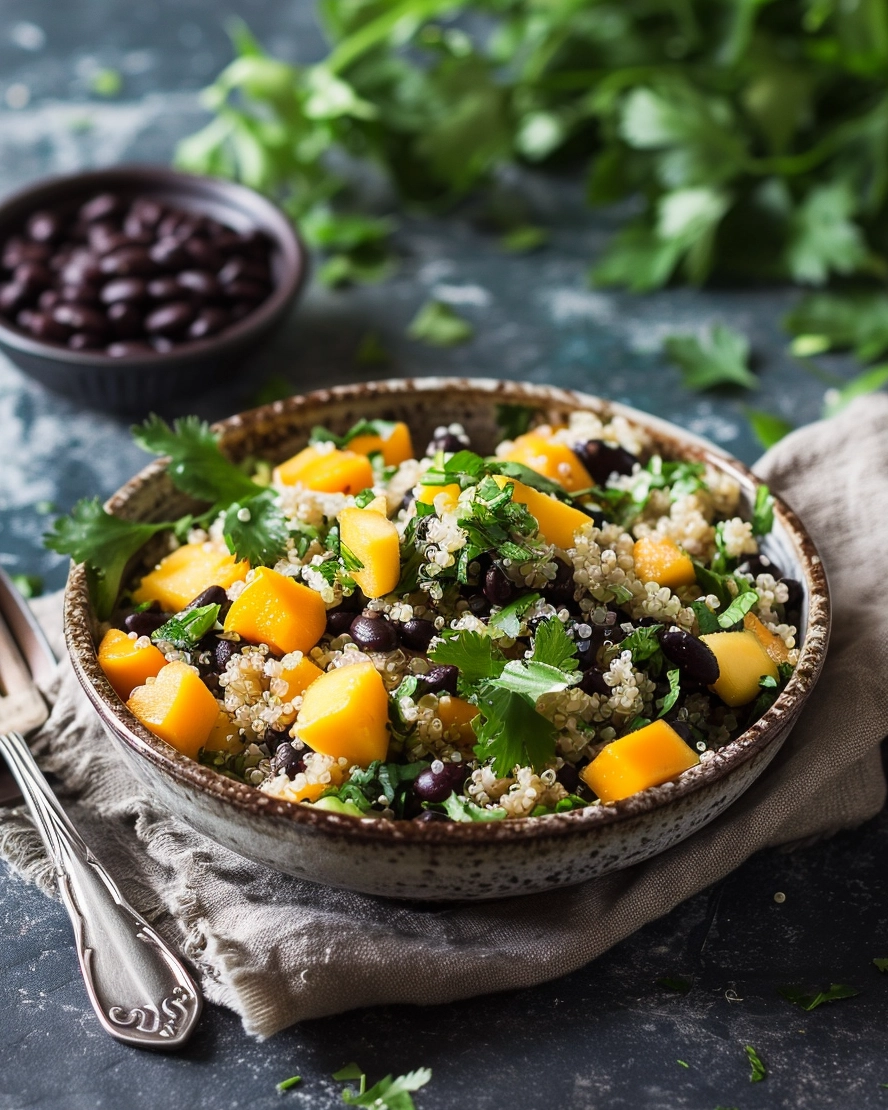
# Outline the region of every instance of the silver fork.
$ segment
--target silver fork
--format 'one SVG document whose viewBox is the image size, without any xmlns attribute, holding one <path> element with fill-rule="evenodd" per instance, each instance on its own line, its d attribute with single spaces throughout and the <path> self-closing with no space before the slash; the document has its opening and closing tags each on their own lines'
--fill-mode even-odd
<svg viewBox="0 0 888 1110">
<path fill-rule="evenodd" d="M 60 806 L 28 748 L 23 734 L 44 724 L 49 712 L 32 678 L 38 636 L 6 574 L 0 568 L 0 748 L 28 806 L 52 862 L 61 897 L 72 922 L 79 961 L 89 998 L 104 1029 L 118 1040 L 141 1047 L 165 1050 L 177 1049 L 188 1039 L 199 1019 L 202 1007 L 202 993 L 176 954 L 157 933 L 124 899 L 110 875 L 89 849 Z M 22 644 L 32 666 L 26 665 L 18 643 Z"/>
</svg>

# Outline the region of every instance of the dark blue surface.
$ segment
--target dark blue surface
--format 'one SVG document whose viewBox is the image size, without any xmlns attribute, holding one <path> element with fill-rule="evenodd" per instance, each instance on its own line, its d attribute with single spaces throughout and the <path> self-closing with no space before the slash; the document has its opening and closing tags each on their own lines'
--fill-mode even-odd
<svg viewBox="0 0 888 1110">
<path fill-rule="evenodd" d="M 420 1108 L 471 1107 L 688 1110 L 833 1107 L 867 1110 L 887 1103 L 888 980 L 870 962 L 888 955 L 888 898 L 883 881 L 888 825 L 885 814 L 861 829 L 790 855 L 769 852 L 630 939 L 585 970 L 538 989 L 427 1009 L 384 1008 L 308 1023 L 259 1045 L 244 1035 L 234 1015 L 211 1007 L 193 1044 L 177 1058 L 149 1057 L 111 1042 L 97 1027 L 84 996 L 66 917 L 60 907 L 0 869 L 0 989 L 5 1030 L 0 1049 L 0 1109 L 187 1106 L 200 1110 L 287 1106 L 323 1108 L 341 1105 L 330 1073 L 354 1058 L 375 1078 L 421 1066 L 433 1067 L 433 1082 L 416 1097 Z M 469 219 L 406 222 L 398 236 L 401 272 L 386 285 L 333 294 L 315 286 L 272 348 L 249 365 L 236 389 L 210 393 L 190 408 L 215 418 L 244 406 L 270 375 L 284 375 L 299 389 L 389 374 L 477 374 L 560 384 L 620 399 L 706 435 L 748 462 L 759 454 L 743 415 L 744 404 L 781 413 L 797 424 L 817 418 L 827 383 L 787 355 L 779 320 L 797 294 L 788 289 L 673 290 L 645 298 L 589 290 L 585 271 L 617 222 L 612 215 L 589 216 L 572 181 L 531 178 L 521 183 L 554 236 L 548 248 L 528 257 L 507 257 Z M 123 161 L 168 161 L 176 140 L 203 121 L 195 93 L 228 58 L 222 10 L 207 0 L 79 3 L 76 18 L 57 0 L 33 0 L 0 9 L 0 96 L 20 104 L 27 87 L 27 106 L 0 109 L 0 191 L 6 192 L 40 175 Z M 42 500 L 66 510 L 80 495 L 109 493 L 146 461 L 130 443 L 126 424 L 46 394 L 0 360 L 0 561 L 14 572 L 42 573 L 50 586 L 62 585 L 65 563 L 41 549 Z M 762 385 L 757 395 L 692 396 L 659 352 L 664 334 L 695 329 L 718 320 L 745 331 L 753 342 Z M 323 47 L 307 1 L 278 0 L 236 5 L 262 39 L 284 58 L 311 60 Z M 475 341 L 447 352 L 406 340 L 404 327 L 430 294 L 450 302 L 477 326 Z M 776 995 L 778 984 L 824 986 L 833 981 L 853 985 L 861 995 L 805 1014 Z M 371 373 L 354 360 L 358 344 L 372 329 L 392 355 L 392 367 Z M 91 74 L 106 65 L 123 71 L 121 98 L 105 102 L 89 94 Z M 770 1069 L 766 1081 L 751 1085 L 743 1045 L 754 1044 Z M 673 994 L 655 985 L 661 975 L 693 980 L 689 994 Z M 303 1085 L 280 1097 L 273 1085 L 297 1071 Z M 840 379 L 854 372 L 850 362 L 836 360 L 828 366 Z"/>
</svg>

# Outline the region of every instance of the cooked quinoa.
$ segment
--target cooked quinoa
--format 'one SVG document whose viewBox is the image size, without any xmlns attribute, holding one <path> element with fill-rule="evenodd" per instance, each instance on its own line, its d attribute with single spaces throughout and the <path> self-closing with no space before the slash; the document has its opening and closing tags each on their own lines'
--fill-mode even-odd
<svg viewBox="0 0 888 1110">
<path fill-rule="evenodd" d="M 709 464 L 662 459 L 639 427 L 579 411 L 562 426 L 536 425 L 500 443 L 491 457 L 476 455 L 462 425 L 438 428 L 423 455 L 385 462 L 393 425 L 365 421 L 341 438 L 316 428 L 308 449 L 275 469 L 260 468 L 262 512 L 282 523 L 277 548 L 263 566 L 238 561 L 227 584 L 215 582 L 175 614 L 152 590 L 178 549 L 172 537 L 156 570 L 133 584 L 114 620 L 139 650 L 157 648 L 166 662 L 190 666 L 215 700 L 218 719 L 197 753 L 202 762 L 278 798 L 366 818 L 470 821 L 540 817 L 618 799 L 602 769 L 625 737 L 661 737 L 691 754 L 670 779 L 732 740 L 771 705 L 797 662 L 800 588 L 764 555 L 759 544 L 771 528 L 771 499 L 763 486 L 753 514 L 741 514 L 740 488 L 732 478 Z M 354 667 L 347 677 L 371 674 L 388 707 L 381 758 L 350 759 L 347 738 L 320 742 L 324 729 L 303 707 L 334 672 Z M 290 650 L 242 631 L 231 617 L 268 569 L 310 591 L 327 627 L 315 642 Z M 183 539 L 198 556 L 231 570 L 232 509 L 193 522 Z M 380 515 L 372 530 L 396 566 L 381 597 L 362 591 L 372 573 L 392 570 L 369 540 L 367 564 L 343 540 L 349 510 Z M 357 490 L 312 475 L 339 462 L 370 479 Z M 248 506 L 234 509 L 242 534 L 261 518 Z M 750 673 L 736 671 L 731 644 L 754 656 Z M 295 683 L 294 674 L 312 676 L 305 689 Z"/>
</svg>

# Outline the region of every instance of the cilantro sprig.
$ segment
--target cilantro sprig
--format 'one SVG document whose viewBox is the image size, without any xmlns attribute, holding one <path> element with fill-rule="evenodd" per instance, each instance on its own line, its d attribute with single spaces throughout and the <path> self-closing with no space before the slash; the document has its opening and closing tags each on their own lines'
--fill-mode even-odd
<svg viewBox="0 0 888 1110">
<path fill-rule="evenodd" d="M 178 650 L 192 650 L 199 642 L 214 626 L 218 619 L 220 608 L 219 604 L 209 604 L 179 613 L 153 632 L 151 638 L 154 643 L 169 642 Z"/>
<path fill-rule="evenodd" d="M 788 1001 L 798 1006 L 808 1013 L 824 1003 L 858 996 L 860 992 L 855 988 L 845 985 L 833 983 L 828 987 L 818 991 L 810 992 L 796 986 L 782 986 L 777 988 L 779 994 Z"/>
</svg>

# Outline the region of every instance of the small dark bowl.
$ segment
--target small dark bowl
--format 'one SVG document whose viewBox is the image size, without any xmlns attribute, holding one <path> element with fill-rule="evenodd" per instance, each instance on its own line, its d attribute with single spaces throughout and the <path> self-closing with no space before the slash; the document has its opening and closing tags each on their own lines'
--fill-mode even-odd
<svg viewBox="0 0 888 1110">
<path fill-rule="evenodd" d="M 252 312 L 213 337 L 180 345 L 169 352 L 113 357 L 99 351 L 77 351 L 37 340 L 0 317 L 0 347 L 20 369 L 51 389 L 99 410 L 140 416 L 173 400 L 232 378 L 246 354 L 254 352 L 282 322 L 301 289 L 308 270 L 308 254 L 287 216 L 278 207 L 249 188 L 223 180 L 201 177 L 160 167 L 135 165 L 48 179 L 20 191 L 0 205 L 0 243 L 21 232 L 29 215 L 42 208 L 75 207 L 97 194 L 110 191 L 130 196 L 148 196 L 181 209 L 211 217 L 237 231 L 261 230 L 271 241 L 272 292 Z"/>
</svg>

